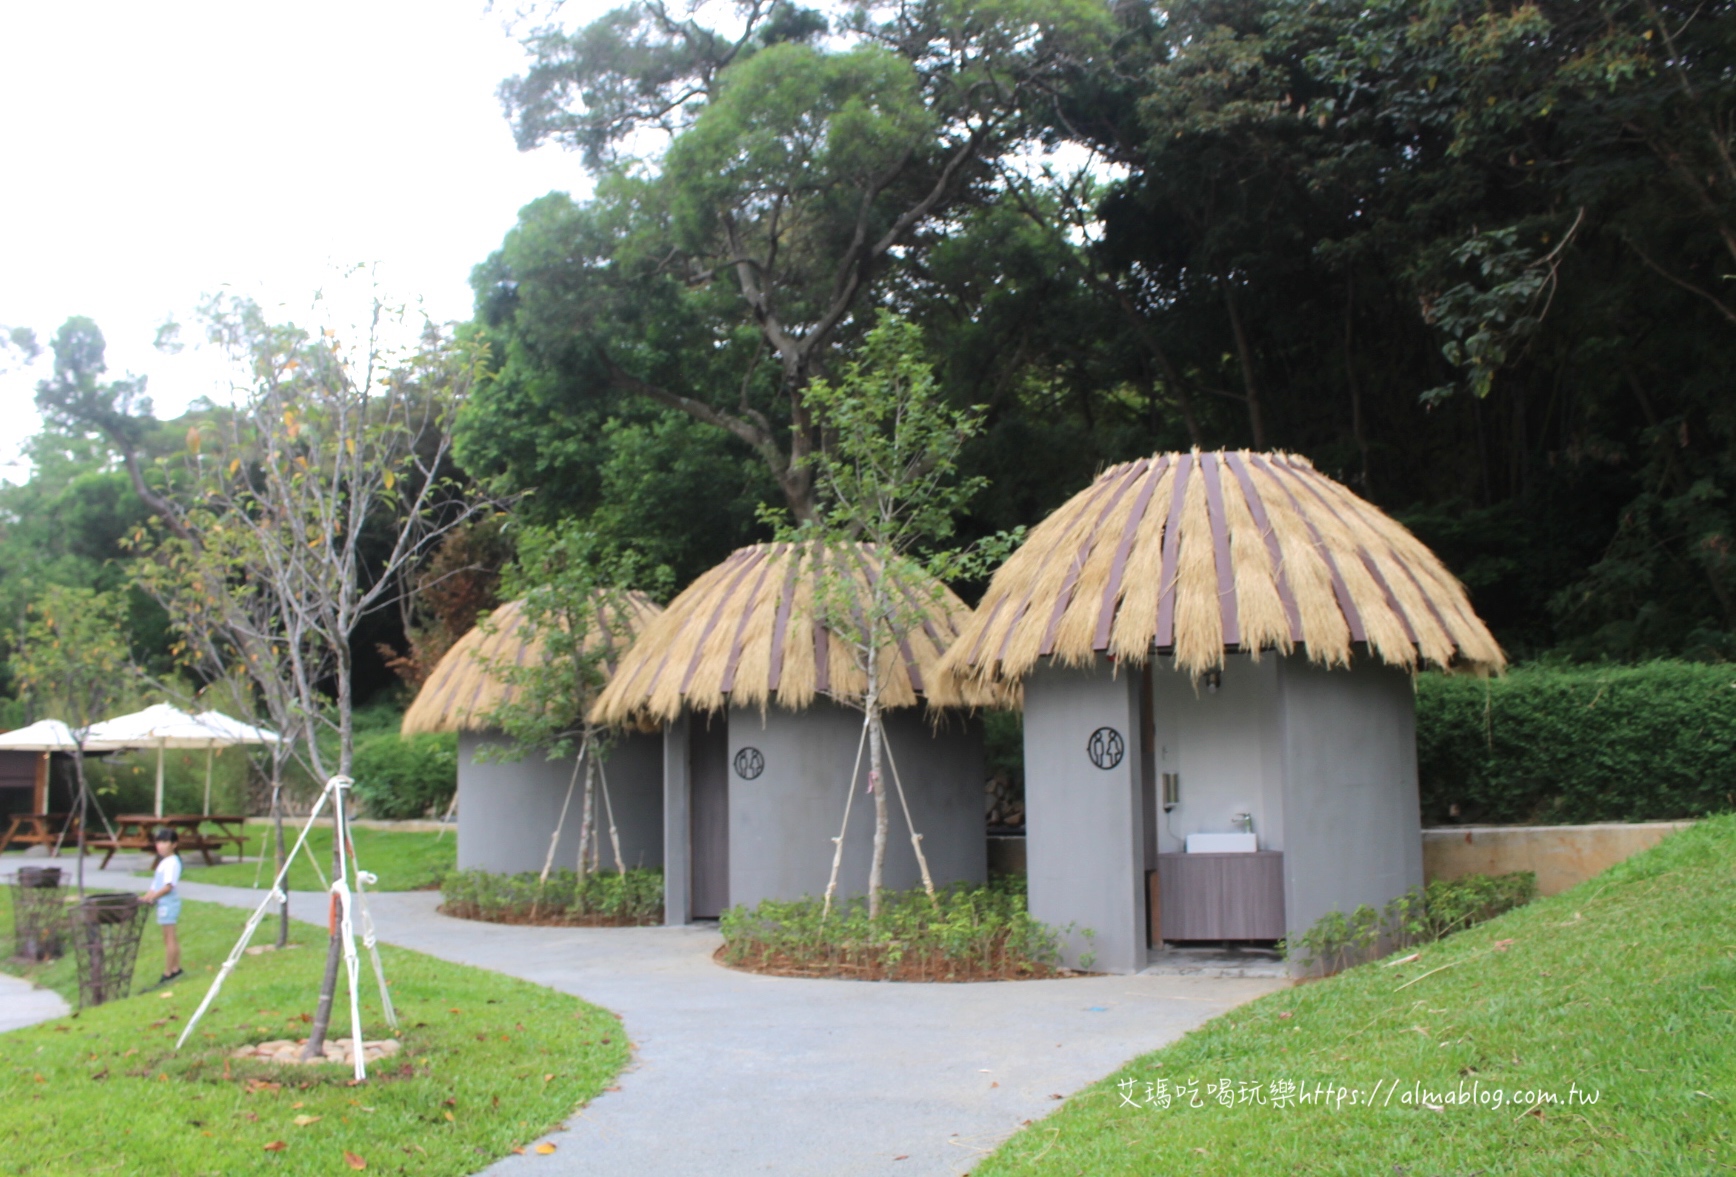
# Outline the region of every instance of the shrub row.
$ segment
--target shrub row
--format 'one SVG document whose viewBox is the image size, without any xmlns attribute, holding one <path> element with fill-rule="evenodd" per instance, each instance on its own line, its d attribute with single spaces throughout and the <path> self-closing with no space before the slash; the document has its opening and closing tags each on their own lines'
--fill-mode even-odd
<svg viewBox="0 0 1736 1177">
<path fill-rule="evenodd" d="M 536 872 L 508 875 L 477 870 L 451 871 L 442 878 L 442 912 L 456 917 L 503 923 L 575 926 L 641 926 L 659 924 L 663 918 L 663 875 L 659 869 L 629 869 L 624 875 L 613 871 L 587 873 L 582 882 L 575 870 L 552 871 L 544 885 Z"/>
<path fill-rule="evenodd" d="M 1417 682 L 1418 757 L 1424 825 L 1475 822 L 1541 824 L 1682 819 L 1736 809 L 1736 667 L 1661 661 L 1627 667 L 1521 667 L 1498 679 L 1483 680 L 1435 674 L 1422 675 Z"/>
<path fill-rule="evenodd" d="M 883 892 L 880 916 L 870 920 L 865 896 L 836 902 L 827 914 L 821 900 L 763 901 L 753 908 L 737 907 L 725 912 L 720 923 L 725 943 L 720 955 L 724 963 L 756 971 L 803 976 L 833 976 L 869 980 L 961 981 L 1055 976 L 1059 971 L 1059 936 L 1028 914 L 1023 876 L 1001 877 L 983 886 L 955 885 L 938 892 L 933 900 L 921 889 Z"/>
<path fill-rule="evenodd" d="M 1297 957 L 1310 970 L 1330 974 L 1380 954 L 1439 939 L 1529 903 L 1536 895 L 1536 874 L 1526 871 L 1492 876 L 1474 874 L 1451 880 L 1437 880 L 1396 898 L 1380 910 L 1364 904 L 1348 915 L 1335 910 L 1327 914 L 1300 937 L 1281 946 L 1287 957 Z"/>
<path fill-rule="evenodd" d="M 396 730 L 385 730 L 358 738 L 352 771 L 356 795 L 371 817 L 387 819 L 411 819 L 444 813 L 457 786 L 457 736 L 453 733 L 433 733 L 401 738 Z"/>
</svg>

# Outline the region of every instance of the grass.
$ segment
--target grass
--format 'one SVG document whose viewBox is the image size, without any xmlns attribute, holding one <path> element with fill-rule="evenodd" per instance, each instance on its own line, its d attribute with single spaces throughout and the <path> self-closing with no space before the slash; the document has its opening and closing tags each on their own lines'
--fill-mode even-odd
<svg viewBox="0 0 1736 1177">
<path fill-rule="evenodd" d="M 293 936 L 304 948 L 244 957 L 183 1053 L 173 1043 L 238 934 L 245 914 L 226 907 L 187 901 L 180 922 L 188 976 L 164 992 L 148 992 L 0 1038 L 0 1172 L 23 1174 L 124 1173 L 349 1173 L 345 1151 L 362 1159 L 371 1173 L 468 1174 L 538 1138 L 604 1089 L 627 1061 L 629 1044 L 616 1016 L 569 996 L 496 974 L 389 947 L 381 950 L 402 1027 L 403 1053 L 370 1071 L 369 1082 L 352 1088 L 347 1069 L 230 1061 L 227 1054 L 243 1044 L 305 1035 L 323 964 L 324 930 L 296 923 Z M 147 923 L 136 975 L 152 979 L 162 971 L 161 936 Z M 71 958 L 34 970 L 36 980 L 70 997 L 75 983 Z M 370 1039 L 385 1034 L 368 966 L 364 960 L 363 1014 Z M 11 896 L 0 887 L 0 938 L 10 948 Z M 347 1034 L 347 1012 L 334 1020 Z"/>
<path fill-rule="evenodd" d="M 383 891 L 421 890 L 436 887 L 445 873 L 456 867 L 456 834 L 386 830 L 352 826 L 352 843 L 361 866 L 377 875 L 379 880 L 371 889 Z M 264 869 L 255 862 L 229 862 L 208 868 L 197 852 L 184 853 L 185 877 L 189 882 L 252 887 L 257 876 L 260 887 L 269 886 L 272 858 L 269 823 L 249 822 L 244 831 L 250 840 L 246 853 L 256 857 L 260 852 L 262 836 L 266 837 Z M 315 827 L 309 834 L 307 845 L 291 867 L 289 882 L 291 890 L 324 890 L 322 883 L 307 859 L 310 850 L 329 880 L 332 845 L 331 829 Z M 300 827 L 292 821 L 285 821 L 286 851 L 292 848 Z"/>
<path fill-rule="evenodd" d="M 1651 1177 L 1729 1171 L 1736 1163 L 1736 874 L 1736 815 L 1707 820 L 1565 894 L 1542 900 L 1429 946 L 1325 980 L 1281 991 L 1225 1015 L 1163 1050 L 1139 1058 L 1016 1135 L 974 1171 L 978 1177 L 1018 1174 L 1403 1174 L 1412 1177 L 1644 1173 Z M 1308 1103 L 1272 1104 L 1285 1082 L 1310 1093 Z M 1564 1101 L 1571 1091 L 1596 1094 L 1596 1103 Z M 1462 1089 L 1489 1103 L 1454 1102 Z M 1491 1091 L 1521 1095 L 1496 1107 Z M 1537 1102 L 1536 1091 L 1559 1096 L 1563 1102 Z"/>
</svg>

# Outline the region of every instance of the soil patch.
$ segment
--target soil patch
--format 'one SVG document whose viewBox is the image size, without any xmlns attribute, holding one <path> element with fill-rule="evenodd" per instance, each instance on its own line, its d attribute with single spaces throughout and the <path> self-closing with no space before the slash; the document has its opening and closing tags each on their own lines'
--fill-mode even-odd
<svg viewBox="0 0 1736 1177">
<path fill-rule="evenodd" d="M 353 1040 L 330 1038 L 324 1043 L 323 1055 L 305 1061 L 300 1057 L 308 1039 L 282 1039 L 241 1047 L 231 1053 L 231 1058 L 289 1064 L 316 1063 L 335 1063 L 347 1066 L 353 1066 Z M 394 1039 L 379 1040 L 363 1040 L 363 1062 L 375 1062 L 398 1054 L 402 1044 Z"/>
</svg>

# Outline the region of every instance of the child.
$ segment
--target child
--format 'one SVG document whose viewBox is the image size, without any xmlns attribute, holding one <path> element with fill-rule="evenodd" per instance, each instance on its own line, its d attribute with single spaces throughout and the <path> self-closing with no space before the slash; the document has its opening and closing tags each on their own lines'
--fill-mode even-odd
<svg viewBox="0 0 1736 1177">
<path fill-rule="evenodd" d="M 182 873 L 182 862 L 177 850 L 178 834 L 173 828 L 158 828 L 153 835 L 158 862 L 154 872 L 152 886 L 141 897 L 143 901 L 156 903 L 156 920 L 163 930 L 165 949 L 165 967 L 159 985 L 168 984 L 182 976 L 177 929 L 177 924 L 181 903 L 177 885 Z"/>
</svg>

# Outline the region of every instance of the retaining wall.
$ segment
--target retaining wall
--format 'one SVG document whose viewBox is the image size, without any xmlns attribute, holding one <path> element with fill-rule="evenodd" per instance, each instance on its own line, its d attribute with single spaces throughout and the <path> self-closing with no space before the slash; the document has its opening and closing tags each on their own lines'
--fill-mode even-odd
<svg viewBox="0 0 1736 1177">
<path fill-rule="evenodd" d="M 1436 828 L 1423 830 L 1424 875 L 1427 880 L 1458 878 L 1471 873 L 1495 874 L 1526 870 L 1535 872 L 1540 895 L 1552 895 L 1568 889 L 1656 843 L 1669 834 L 1693 823 L 1685 821 L 1638 823 L 1610 823 L 1552 826 L 1496 826 Z"/>
</svg>

